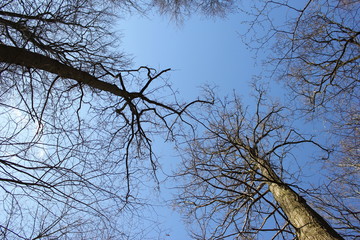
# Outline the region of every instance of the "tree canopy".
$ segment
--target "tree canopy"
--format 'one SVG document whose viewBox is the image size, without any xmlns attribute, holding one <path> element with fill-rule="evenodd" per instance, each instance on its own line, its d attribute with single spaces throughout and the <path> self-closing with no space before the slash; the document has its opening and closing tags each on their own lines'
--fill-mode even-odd
<svg viewBox="0 0 360 240">
<path fill-rule="evenodd" d="M 252 9 L 240 9 L 250 15 L 249 28 L 243 37 L 245 43 L 259 54 L 268 53 L 262 66 L 268 72 L 261 76 L 267 82 L 278 80 L 286 86 L 291 99 L 283 106 L 286 110 L 266 102 L 259 96 L 255 114 L 252 106 L 245 108 L 237 99 L 224 101 L 207 112 L 197 123 L 205 129 L 201 134 L 186 138 L 184 162 L 180 176 L 186 178 L 177 202 L 199 227 L 194 232 L 194 239 L 252 239 L 263 232 L 274 232 L 273 238 L 288 239 L 295 237 L 302 239 L 331 239 L 331 236 L 321 237 L 320 229 L 305 235 L 301 233 L 304 227 L 299 227 L 282 201 L 286 198 L 278 199 L 275 192 L 271 190 L 271 183 L 279 181 L 286 187 L 294 188 L 298 199 L 303 198 L 321 215 L 344 237 L 351 239 L 359 235 L 359 207 L 357 203 L 359 196 L 359 130 L 358 114 L 359 110 L 359 25 L 358 14 L 360 5 L 359 1 L 336 1 L 328 0 L 291 2 L 292 1 L 255 1 Z M 328 150 L 329 157 L 312 160 L 325 165 L 319 171 L 330 180 L 317 188 L 303 189 L 300 183 L 302 178 L 293 179 L 294 173 L 283 170 L 283 164 L 288 165 L 295 156 L 286 145 L 294 147 L 306 139 Z M 321 140 L 317 143 L 313 138 L 301 138 L 305 131 L 301 129 L 295 131 L 292 126 L 287 124 L 291 114 L 307 121 L 324 123 L 330 130 L 323 130 L 331 143 Z M 270 110 L 258 113 L 265 106 L 269 106 Z M 270 172 L 275 173 L 277 178 L 269 177 Z M 286 118 L 282 115 L 287 111 L 291 112 Z M 277 116 L 278 120 L 274 124 L 272 116 Z M 298 207 L 303 212 L 307 212 L 306 207 Z M 335 239 L 342 238 L 335 233 Z M 294 135 L 301 139 L 293 140 Z M 283 147 L 286 149 L 278 153 Z M 292 171 L 298 169 L 293 166 Z"/>
<path fill-rule="evenodd" d="M 252 9 L 242 8 L 245 3 L 228 0 L 165 1 L 91 0 L 5 0 L 0 3 L 0 199 L 1 206 L 0 235 L 3 239 L 124 239 L 142 238 L 141 229 L 132 229 L 124 223 L 136 224 L 136 209 L 147 204 L 140 200 L 142 185 L 149 177 L 155 182 L 159 163 L 153 152 L 152 137 L 159 134 L 185 144 L 179 147 L 183 158 L 183 168 L 175 175 L 183 181 L 180 196 L 175 202 L 197 226 L 192 234 L 195 239 L 253 239 L 265 232 L 271 232 L 275 239 L 340 239 L 358 237 L 360 230 L 359 206 L 353 203 L 359 199 L 359 79 L 360 33 L 358 16 L 360 1 L 311 0 L 292 3 L 286 0 L 268 1 L 255 1 Z M 271 55 L 262 67 L 271 71 L 271 76 L 262 76 L 270 81 L 279 80 L 287 86 L 295 104 L 283 104 L 271 101 L 262 87 L 255 85 L 255 106 L 246 108 L 237 95 L 222 101 L 209 89 L 204 99 L 180 103 L 166 80 L 171 69 L 158 70 L 148 66 L 134 67 L 130 59 L 119 50 L 119 37 L 113 26 L 122 11 L 145 14 L 154 8 L 181 23 L 191 14 L 200 13 L 209 16 L 222 16 L 237 11 L 248 14 L 251 18 L 245 42 L 258 51 L 270 51 Z M 293 177 L 298 169 L 292 165 L 297 145 L 308 144 L 322 152 L 323 158 L 312 160 L 324 163 L 324 171 L 331 172 L 326 183 L 317 189 L 304 189 L 301 185 L 301 176 Z M 307 135 L 290 123 L 289 119 L 305 117 L 310 121 L 324 121 L 332 128 L 326 135 L 334 138 L 336 147 L 317 142 L 315 137 Z M 188 111 L 193 104 L 200 104 L 199 110 Z M 279 17 L 279 12 L 287 14 Z"/>
<path fill-rule="evenodd" d="M 179 104 L 174 97 L 171 101 L 172 92 L 163 77 L 170 69 L 159 71 L 146 66 L 131 68 L 130 61 L 117 51 L 117 36 L 110 27 L 116 13 L 122 6 L 123 2 L 99 1 L 48 0 L 44 1 L 3 1 L 0 6 L 0 28 L 2 37 L 0 41 L 0 85 L 1 90 L 0 101 L 1 132 L 0 137 L 1 204 L 3 213 L 0 220 L 1 238 L 6 239 L 51 239 L 55 238 L 68 239 L 128 239 L 128 227 L 122 224 L 130 212 L 143 204 L 136 197 L 141 190 L 138 186 L 146 178 L 154 174 L 158 165 L 152 151 L 151 134 L 167 132 L 170 137 L 173 125 L 190 104 Z M 169 90 L 165 97 L 156 95 L 160 88 Z"/>
</svg>

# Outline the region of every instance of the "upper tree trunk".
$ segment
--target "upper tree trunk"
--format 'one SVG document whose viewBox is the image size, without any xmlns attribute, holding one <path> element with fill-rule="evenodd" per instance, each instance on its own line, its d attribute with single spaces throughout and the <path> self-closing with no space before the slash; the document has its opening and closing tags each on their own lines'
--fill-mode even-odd
<svg viewBox="0 0 360 240">
<path fill-rule="evenodd" d="M 50 57 L 46 56 L 24 49 L 0 44 L 0 61 L 5 63 L 14 64 L 26 67 L 40 69 L 57 75 L 60 77 L 72 79 L 96 89 L 103 91 L 109 92 L 120 97 L 129 98 L 133 97 L 131 93 L 117 87 L 116 85 L 102 81 L 86 72 L 64 64 Z"/>
<path fill-rule="evenodd" d="M 272 169 L 268 161 L 257 158 L 256 160 L 263 176 L 269 180 L 267 183 L 271 192 L 292 225 L 296 230 L 297 236 L 299 240 L 324 240 L 343 239 L 324 219 L 307 204 L 304 198 L 303 198 L 282 181 Z"/>
</svg>

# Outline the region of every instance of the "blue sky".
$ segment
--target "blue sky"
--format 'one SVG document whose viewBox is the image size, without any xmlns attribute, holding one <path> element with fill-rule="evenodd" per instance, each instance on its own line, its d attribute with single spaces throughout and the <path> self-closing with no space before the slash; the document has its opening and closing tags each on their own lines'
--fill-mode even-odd
<svg viewBox="0 0 360 240">
<path fill-rule="evenodd" d="M 206 83 L 220 85 L 223 92 L 228 92 L 233 89 L 243 89 L 248 87 L 247 81 L 250 79 L 254 69 L 253 60 L 250 53 L 241 42 L 238 32 L 247 27 L 240 24 L 242 20 L 240 14 L 233 15 L 226 18 L 211 19 L 202 17 L 193 17 L 187 20 L 181 25 L 177 25 L 167 17 L 154 14 L 146 18 L 135 15 L 120 22 L 119 28 L 123 35 L 123 41 L 122 46 L 125 52 L 134 56 L 135 65 L 147 65 L 158 69 L 173 68 L 169 79 L 173 84 L 174 88 L 179 90 L 182 94 L 186 93 L 186 98 L 191 99 L 198 96 L 199 92 L 198 87 Z"/>
<path fill-rule="evenodd" d="M 249 85 L 253 75 L 259 74 L 262 68 L 254 59 L 254 52 L 249 51 L 240 39 L 239 33 L 244 32 L 248 26 L 242 24 L 245 16 L 241 14 L 235 14 L 222 18 L 213 19 L 195 16 L 185 20 L 183 24 L 178 25 L 167 17 L 154 14 L 147 17 L 142 17 L 137 15 L 129 16 L 119 22 L 118 27 L 123 36 L 121 45 L 124 52 L 131 55 L 134 61 L 134 67 L 145 65 L 161 70 L 168 68 L 172 69 L 169 79 L 174 89 L 178 91 L 182 99 L 190 101 L 196 99 L 201 92 L 199 87 L 205 84 L 219 85 L 219 95 L 225 96 L 234 90 L 247 100 L 251 89 Z M 166 207 L 157 207 L 158 216 L 156 216 L 163 225 L 159 227 L 165 231 L 159 233 L 164 239 L 179 240 L 189 239 L 185 227 L 177 213 Z M 154 147 L 156 154 L 160 156 L 160 162 L 168 173 L 175 169 L 180 159 L 174 156 L 178 154 L 173 151 L 171 144 L 162 144 L 160 140 Z M 162 186 L 160 199 L 170 199 L 170 191 Z M 159 230 L 155 224 L 148 227 L 154 231 L 153 236 L 157 235 Z M 277 88 L 275 92 L 280 96 L 281 92 Z M 277 86 L 275 82 L 271 86 Z"/>
<path fill-rule="evenodd" d="M 159 69 L 172 68 L 169 79 L 174 89 L 178 90 L 182 99 L 190 101 L 197 98 L 201 92 L 199 87 L 205 84 L 217 85 L 222 96 L 235 90 L 248 96 L 249 86 L 249 81 L 256 70 L 252 56 L 240 39 L 239 32 L 247 28 L 241 24 L 243 15 L 236 14 L 223 18 L 212 19 L 195 16 L 178 25 L 167 17 L 154 14 L 148 17 L 140 17 L 136 15 L 123 19 L 119 24 L 119 29 L 123 35 L 121 46 L 126 53 L 133 55 L 134 66 L 145 65 Z M 170 240 L 183 240 L 189 238 L 179 215 L 165 207 L 159 207 L 158 217 L 165 230 L 161 235 Z M 169 144 L 167 147 L 155 146 L 156 153 L 161 157 L 160 161 L 164 166 L 165 172 L 175 168 L 179 161 Z M 168 190 L 162 188 L 161 195 L 167 200 L 170 196 Z"/>
</svg>

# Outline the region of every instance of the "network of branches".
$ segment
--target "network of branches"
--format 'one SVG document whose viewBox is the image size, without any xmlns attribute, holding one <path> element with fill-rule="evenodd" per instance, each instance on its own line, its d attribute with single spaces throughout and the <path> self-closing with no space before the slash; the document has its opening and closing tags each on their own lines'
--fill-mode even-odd
<svg viewBox="0 0 360 240">
<path fill-rule="evenodd" d="M 0 3 L 0 201 L 1 205 L 0 234 L 1 239 L 122 239 L 143 238 L 142 229 L 136 230 L 138 209 L 146 205 L 141 199 L 141 192 L 149 178 L 157 184 L 156 171 L 160 165 L 153 151 L 152 137 L 159 134 L 168 139 L 176 137 L 185 142 L 186 148 L 181 150 L 184 162 L 183 169 L 176 175 L 184 180 L 181 196 L 176 202 L 198 225 L 192 236 L 196 239 L 253 239 L 265 232 L 271 232 L 274 238 L 302 238 L 319 230 L 335 239 L 342 239 L 336 232 L 352 239 L 360 234 L 359 207 L 353 199 L 359 199 L 359 153 L 360 99 L 359 90 L 360 32 L 358 16 L 360 9 L 360 0 L 311 0 L 296 2 L 284 0 L 255 1 L 253 9 L 241 8 L 245 3 L 239 4 L 231 0 L 170 0 L 137 1 L 121 0 L 43 0 L 5 0 Z M 271 74 L 288 86 L 294 101 L 302 104 L 281 106 L 268 100 L 263 89 L 255 87 L 256 102 L 253 108 L 245 108 L 237 96 L 230 100 L 213 102 L 213 91 L 206 91 L 205 101 L 197 100 L 184 103 L 178 101 L 167 80 L 170 69 L 158 70 L 147 66 L 133 67 L 131 62 L 119 49 L 119 38 L 112 28 L 121 13 L 134 11 L 143 14 L 155 7 L 161 13 L 169 14 L 178 22 L 184 21 L 189 14 L 200 13 L 210 16 L 223 16 L 236 10 L 250 15 L 249 28 L 245 40 L 252 48 L 265 53 L 271 45 L 271 55 L 265 63 Z M 333 170 L 326 185 L 310 192 L 300 188 L 297 168 L 290 167 L 294 146 L 306 143 L 325 153 L 326 171 Z M 300 116 L 298 110 L 313 120 L 320 119 L 331 126 L 331 135 L 338 147 L 325 148 L 290 125 L 289 116 Z M 196 103 L 202 106 L 199 112 L 190 112 L 189 107 Z M 325 221 L 314 209 L 318 210 L 330 224 Z M 180 129 L 186 133 L 182 139 Z"/>
<path fill-rule="evenodd" d="M 0 8 L 0 70 L 0 132 L 0 182 L 2 213 L 0 219 L 0 235 L 2 239 L 128 239 L 129 226 L 124 226 L 121 222 L 136 223 L 136 208 L 145 204 L 138 199 L 142 184 L 151 175 L 156 182 L 157 162 L 152 149 L 151 138 L 156 132 L 171 138 L 173 126 L 187 108 L 198 100 L 183 105 L 178 103 L 164 77 L 170 69 L 159 71 L 146 66 L 132 69 L 129 61 L 117 49 L 117 37 L 109 27 L 123 3 L 107 1 L 69 0 L 25 1 L 1 1 Z"/>
</svg>

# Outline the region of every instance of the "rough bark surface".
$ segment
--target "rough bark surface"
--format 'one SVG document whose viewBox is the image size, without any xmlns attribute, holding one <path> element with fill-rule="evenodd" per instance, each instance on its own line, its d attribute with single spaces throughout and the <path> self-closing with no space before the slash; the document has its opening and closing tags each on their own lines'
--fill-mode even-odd
<svg viewBox="0 0 360 240">
<path fill-rule="evenodd" d="M 268 179 L 267 183 L 271 192 L 292 225 L 296 229 L 298 240 L 335 240 L 343 239 L 326 221 L 307 204 L 305 199 L 298 194 L 282 181 L 273 170 L 268 162 L 263 159 L 257 158 L 258 166 L 263 176 Z"/>
</svg>

